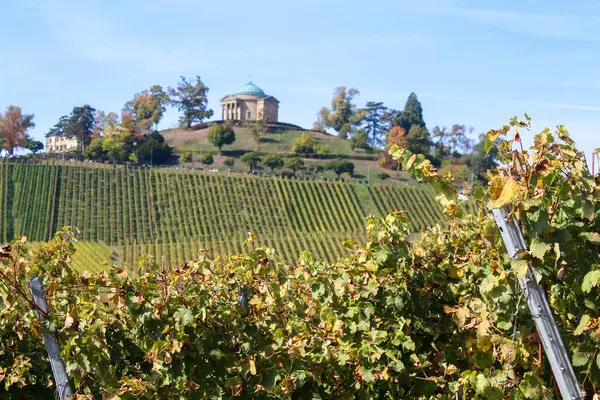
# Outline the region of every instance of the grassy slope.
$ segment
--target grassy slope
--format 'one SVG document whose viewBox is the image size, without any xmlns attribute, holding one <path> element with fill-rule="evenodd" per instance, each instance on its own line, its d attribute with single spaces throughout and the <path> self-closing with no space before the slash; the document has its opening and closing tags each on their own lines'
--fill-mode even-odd
<svg viewBox="0 0 600 400">
<path fill-rule="evenodd" d="M 414 183 L 408 175 L 401 171 L 392 171 L 381 168 L 376 160 L 381 156 L 381 150 L 366 151 L 359 149 L 353 151 L 350 146 L 349 141 L 330 135 L 312 131 L 282 130 L 278 133 L 269 133 L 263 136 L 259 144 L 253 139 L 248 128 L 242 127 L 235 127 L 236 140 L 232 145 L 224 147 L 224 156 L 214 155 L 214 164 L 209 167 L 220 171 L 243 172 L 247 171 L 247 167 L 237 159 L 242 151 L 259 151 L 265 153 L 287 153 L 291 150 L 293 143 L 301 134 L 305 132 L 314 137 L 318 143 L 328 149 L 330 155 L 339 155 L 349 158 L 355 165 L 355 177 L 360 180 L 374 182 L 378 182 L 377 173 L 384 172 L 390 175 L 394 180 L 406 183 Z M 188 131 L 177 129 L 171 129 L 160 132 L 171 146 L 175 147 L 178 152 L 192 152 L 196 154 L 209 152 L 217 154 L 217 149 L 207 141 L 207 129 L 195 131 Z M 236 163 L 232 169 L 223 165 L 223 160 L 230 156 L 236 158 Z M 329 170 L 320 175 L 328 180 L 336 177 L 334 173 Z M 187 165 L 193 167 L 204 167 L 198 162 L 199 156 L 194 156 L 195 161 Z M 306 165 L 325 161 L 316 159 L 305 159 Z M 363 158 L 372 156 L 372 160 L 364 159 L 355 159 L 355 157 Z"/>
<path fill-rule="evenodd" d="M 249 128 L 243 127 L 235 127 L 236 136 L 236 140 L 232 145 L 223 147 L 225 151 L 258 151 L 266 153 L 287 153 L 291 150 L 293 142 L 303 133 L 307 133 L 313 137 L 318 143 L 328 149 L 329 153 L 347 156 L 349 157 L 370 155 L 376 159 L 380 151 L 366 151 L 359 149 L 353 151 L 350 146 L 349 141 L 330 135 L 313 131 L 287 130 L 282 129 L 277 132 L 269 133 L 262 136 L 258 144 L 251 135 Z M 208 142 L 207 135 L 207 129 L 203 129 L 195 131 L 188 131 L 177 129 L 171 129 L 160 132 L 171 146 L 175 146 L 179 152 L 190 151 L 198 153 L 207 152 L 216 152 L 217 150 L 213 145 Z"/>
<path fill-rule="evenodd" d="M 428 186 L 376 185 L 308 180 L 265 178 L 244 175 L 152 169 L 113 168 L 51 164 L 0 163 L 0 186 L 3 197 L 0 201 L 10 206 L 0 211 L 0 225 L 8 227 L 0 238 L 0 242 L 22 233 L 34 241 L 48 240 L 52 233 L 66 225 L 77 227 L 80 232 L 80 250 L 78 268 L 95 269 L 103 260 L 132 267 L 142 254 L 150 254 L 160 260 L 164 256 L 166 262 L 179 263 L 193 258 L 203 249 L 208 249 L 214 255 L 240 251 L 247 232 L 257 233 L 258 242 L 275 248 L 282 258 L 293 261 L 302 250 L 311 250 L 316 256 L 333 260 L 343 253 L 341 243 L 345 237 L 364 238 L 364 217 L 369 214 L 383 215 L 394 209 L 407 208 L 414 232 L 440 221 L 441 213 Z"/>
</svg>

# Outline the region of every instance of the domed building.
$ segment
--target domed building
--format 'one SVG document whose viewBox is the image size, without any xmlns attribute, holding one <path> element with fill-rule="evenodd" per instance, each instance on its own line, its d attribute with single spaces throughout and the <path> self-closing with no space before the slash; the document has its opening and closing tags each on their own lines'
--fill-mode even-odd
<svg viewBox="0 0 600 400">
<path fill-rule="evenodd" d="M 225 96 L 221 99 L 222 119 L 227 120 L 245 121 L 246 120 L 259 120 L 265 118 L 271 122 L 278 122 L 278 116 L 279 101 L 271 95 L 266 95 L 264 91 L 257 86 L 251 80 L 233 94 Z"/>
</svg>

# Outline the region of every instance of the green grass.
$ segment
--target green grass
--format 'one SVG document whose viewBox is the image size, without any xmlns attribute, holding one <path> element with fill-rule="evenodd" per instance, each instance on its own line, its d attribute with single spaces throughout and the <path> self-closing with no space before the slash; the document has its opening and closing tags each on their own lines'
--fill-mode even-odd
<svg viewBox="0 0 600 400">
<path fill-rule="evenodd" d="M 293 262 L 303 250 L 309 250 L 319 257 L 333 261 L 344 252 L 341 244 L 346 237 L 364 238 L 364 217 L 370 214 L 384 215 L 390 211 L 405 208 L 415 232 L 442 220 L 441 210 L 428 186 L 397 184 L 370 185 L 335 181 L 287 179 L 168 169 L 115 168 L 47 163 L 41 164 L 0 162 L 0 242 L 5 242 L 18 234 L 24 234 L 32 241 L 46 241 L 61 227 L 68 225 L 79 229 L 76 263 L 77 268 L 97 269 L 103 261 L 132 268 L 142 255 L 150 255 L 161 261 L 177 264 L 193 258 L 206 248 L 213 256 L 240 251 L 248 232 L 256 233 L 258 243 L 274 247 L 281 258 Z"/>
</svg>

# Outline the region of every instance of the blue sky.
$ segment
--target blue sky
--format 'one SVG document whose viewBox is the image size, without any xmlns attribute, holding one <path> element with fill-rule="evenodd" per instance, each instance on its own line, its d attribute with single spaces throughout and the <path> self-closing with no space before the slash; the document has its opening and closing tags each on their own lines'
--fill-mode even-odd
<svg viewBox="0 0 600 400">
<path fill-rule="evenodd" d="M 535 130 L 564 123 L 582 148 L 589 152 L 600 145 L 600 3 L 592 1 L 454 1 L 432 0 L 358 2 L 331 0 L 278 1 L 124 0 L 83 1 L 22 0 L 4 3 L 0 36 L 5 38 L 0 53 L 0 109 L 13 103 L 36 115 L 33 135 L 40 139 L 57 120 L 77 105 L 89 104 L 98 109 L 117 111 L 136 93 L 155 84 L 175 86 L 180 76 L 200 75 L 209 88 L 209 105 L 216 110 L 221 96 L 233 92 L 251 76 L 256 84 L 280 100 L 280 119 L 310 128 L 320 107 L 329 103 L 334 87 L 342 85 L 357 87 L 362 94 L 356 100 L 361 106 L 368 101 L 382 101 L 389 107 L 402 108 L 410 91 L 416 92 L 422 103 L 428 127 L 458 123 L 474 127 L 477 133 L 502 126 L 511 117 L 526 112 L 533 118 Z M 165 128 L 175 125 L 177 112 L 169 111 L 160 127 Z"/>
</svg>

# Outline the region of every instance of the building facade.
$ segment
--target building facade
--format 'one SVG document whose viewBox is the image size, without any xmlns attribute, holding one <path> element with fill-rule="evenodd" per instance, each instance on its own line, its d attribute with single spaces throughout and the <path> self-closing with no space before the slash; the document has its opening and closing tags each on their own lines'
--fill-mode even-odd
<svg viewBox="0 0 600 400">
<path fill-rule="evenodd" d="M 278 116 L 279 101 L 271 95 L 266 95 L 263 90 L 249 81 L 246 85 L 242 86 L 235 94 L 225 96 L 221 100 L 222 120 L 233 120 L 237 121 L 256 120 L 260 120 L 264 118 L 271 122 L 278 122 Z"/>
<path fill-rule="evenodd" d="M 61 153 L 66 152 L 73 151 L 77 150 L 78 145 L 78 141 L 76 137 L 71 137 L 71 138 L 58 134 L 51 134 L 46 137 L 46 152 L 51 153 Z"/>
</svg>

